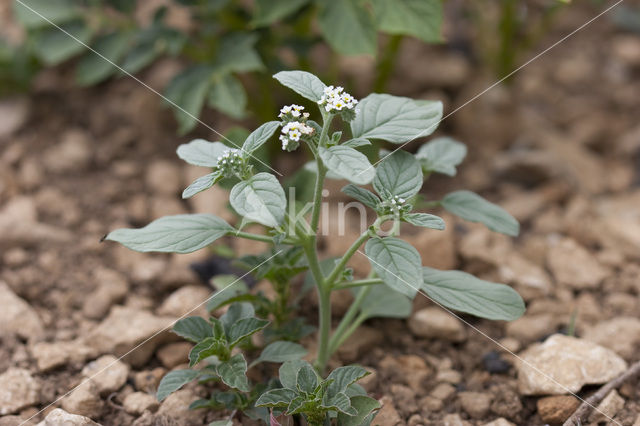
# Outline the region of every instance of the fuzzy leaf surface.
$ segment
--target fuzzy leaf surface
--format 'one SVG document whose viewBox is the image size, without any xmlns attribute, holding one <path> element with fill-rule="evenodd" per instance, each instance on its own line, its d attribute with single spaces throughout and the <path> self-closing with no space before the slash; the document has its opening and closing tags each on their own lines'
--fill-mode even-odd
<svg viewBox="0 0 640 426">
<path fill-rule="evenodd" d="M 494 283 L 480 279 L 461 271 L 442 271 L 427 267 L 423 267 L 423 281 L 422 290 L 432 299 L 448 308 L 458 311 L 493 320 L 501 320 L 510 321 L 519 318 L 525 311 L 524 302 L 517 292 L 507 285 Z"/>
<path fill-rule="evenodd" d="M 393 143 L 400 144 L 431 134 L 437 127 L 442 116 L 442 103 L 438 101 L 423 101 L 383 94 L 371 94 L 360 101 L 356 118 L 350 123 L 353 137 L 358 138 L 377 139 L 386 140 Z"/>
<path fill-rule="evenodd" d="M 269 227 L 277 227 L 284 220 L 286 205 L 286 199 L 284 191 L 277 179 L 271 174 L 262 172 L 255 175 L 246 181 L 242 181 L 234 186 L 230 194 L 230 202 L 235 211 L 248 220 L 256 222 Z"/>
<path fill-rule="evenodd" d="M 373 269 L 386 285 L 395 290 L 413 299 L 417 291 L 422 285 L 422 270 L 421 257 L 414 247 L 402 240 L 392 237 L 384 238 L 373 238 L 368 241 L 365 246 L 365 252 L 369 259 Z"/>
<path fill-rule="evenodd" d="M 456 167 L 465 159 L 467 152 L 466 145 L 447 137 L 441 137 L 433 140 L 421 146 L 418 150 L 415 156 L 419 160 L 423 170 L 426 172 L 435 172 L 444 174 L 450 176 L 455 176 L 457 172 Z"/>
<path fill-rule="evenodd" d="M 309 72 L 301 71 L 282 71 L 272 76 L 283 85 L 289 88 L 309 100 L 316 102 L 322 97 L 324 91 L 325 85 L 319 78 Z"/>
<path fill-rule="evenodd" d="M 216 370 L 222 381 L 227 385 L 233 388 L 246 392 L 250 390 L 248 381 L 246 376 L 247 364 L 242 354 L 236 354 L 228 360 L 217 365 Z"/>
<path fill-rule="evenodd" d="M 417 160 L 409 153 L 405 151 L 399 150 L 384 158 L 377 167 L 375 171 L 375 177 L 373 181 L 373 187 L 382 197 L 387 199 L 391 196 L 397 196 L 401 198 L 407 199 L 415 195 L 420 191 L 423 181 L 423 176 L 421 168 Z"/>
<path fill-rule="evenodd" d="M 375 169 L 370 163 L 365 155 L 354 149 L 346 146 L 334 146 L 329 148 L 319 147 L 319 154 L 322 160 L 328 169 L 339 176 L 356 184 L 365 185 L 371 182 L 375 175 Z"/>
<path fill-rule="evenodd" d="M 432 229 L 441 230 L 445 230 L 445 223 L 443 219 L 435 215 L 424 213 L 407 213 L 402 216 L 402 220 L 403 220 L 413 225 Z"/>
<path fill-rule="evenodd" d="M 190 317 L 184 318 L 176 322 L 172 330 L 176 334 L 185 339 L 195 343 L 199 342 L 209 337 L 213 337 L 212 324 L 201 317 L 194 316 Z"/>
<path fill-rule="evenodd" d="M 216 167 L 219 157 L 231 148 L 220 142 L 210 142 L 203 139 L 196 139 L 186 144 L 182 144 L 178 147 L 177 152 L 178 157 L 190 164 L 198 166 L 209 167 Z"/>
<path fill-rule="evenodd" d="M 164 376 L 160 382 L 158 388 L 156 395 L 157 398 L 160 402 L 170 394 L 196 378 L 200 375 L 199 371 L 187 369 L 177 370 L 171 371 Z"/>
<path fill-rule="evenodd" d="M 491 230 L 511 236 L 517 236 L 519 233 L 519 224 L 516 219 L 503 209 L 497 205 L 470 191 L 462 190 L 447 194 L 441 202 L 442 206 L 448 211 L 468 221 L 481 223 Z"/>
<path fill-rule="evenodd" d="M 152 222 L 143 228 L 135 229 L 118 229 L 108 234 L 105 239 L 118 242 L 133 250 L 143 252 L 164 252 L 189 253 L 205 247 L 234 229 L 227 222 L 217 216 L 206 214 L 185 214 L 181 215 L 166 216 Z"/>
</svg>

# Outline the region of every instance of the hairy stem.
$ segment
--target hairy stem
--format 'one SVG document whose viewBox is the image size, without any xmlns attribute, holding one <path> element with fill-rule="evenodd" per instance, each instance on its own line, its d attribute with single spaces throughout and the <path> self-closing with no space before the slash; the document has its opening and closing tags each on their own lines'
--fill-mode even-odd
<svg viewBox="0 0 640 426">
<path fill-rule="evenodd" d="M 353 281 L 344 281 L 333 286 L 333 290 L 338 290 L 352 288 L 375 285 L 384 284 L 382 280 L 378 278 L 373 278 L 369 279 L 365 279 Z"/>
<path fill-rule="evenodd" d="M 273 237 L 266 235 L 262 235 L 249 233 L 241 231 L 233 231 L 229 234 L 231 235 L 242 238 L 263 242 L 269 243 L 273 243 Z M 294 240 L 290 238 L 287 238 L 282 241 L 285 244 L 295 244 Z"/>
<path fill-rule="evenodd" d="M 345 254 L 331 272 L 328 276 L 326 281 L 329 285 L 333 285 L 337 278 L 343 271 L 346 265 L 350 259 L 353 255 L 364 242 L 369 238 L 369 234 L 368 230 L 363 233 L 360 236 L 349 248 Z"/>
</svg>

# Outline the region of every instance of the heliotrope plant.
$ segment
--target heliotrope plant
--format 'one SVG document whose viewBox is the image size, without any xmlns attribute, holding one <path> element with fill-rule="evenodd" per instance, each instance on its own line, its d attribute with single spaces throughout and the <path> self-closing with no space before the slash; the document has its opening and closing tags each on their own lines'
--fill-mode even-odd
<svg viewBox="0 0 640 426">
<path fill-rule="evenodd" d="M 369 424 L 380 405 L 355 383 L 368 372 L 359 366 L 341 367 L 326 375 L 328 360 L 362 323 L 370 317 L 408 317 L 413 299 L 419 291 L 444 307 L 488 319 L 513 321 L 524 313 L 524 302 L 509 286 L 484 281 L 461 271 L 443 271 L 422 266 L 420 252 L 399 237 L 399 222 L 436 230 L 444 230 L 445 222 L 437 215 L 414 211 L 423 182 L 433 172 L 452 176 L 467 153 L 464 145 L 448 138 L 438 138 L 420 147 L 415 155 L 401 150 L 384 153 L 375 167 L 359 149 L 378 139 L 399 145 L 433 133 L 442 116 L 442 103 L 374 93 L 358 101 L 340 87 L 327 86 L 311 73 L 287 70 L 274 76 L 280 83 L 319 105 L 319 122 L 313 121 L 312 113 L 297 104 L 283 107 L 276 121 L 266 122 L 249 135 L 241 147 L 231 148 L 222 143 L 195 140 L 178 148 L 179 157 L 191 164 L 209 168 L 211 172 L 195 180 L 182 194 L 186 199 L 225 179 L 234 183 L 229 196 L 230 204 L 243 220 L 238 229 L 209 213 L 163 217 L 140 229 L 119 229 L 105 237 L 135 250 L 185 253 L 198 250 L 227 235 L 270 243 L 274 247 L 264 255 L 245 258 L 244 263 L 259 276 L 271 280 L 278 295 L 276 302 L 252 293 L 236 280 L 219 289 L 207 306 L 212 310 L 229 304 L 228 312 L 219 318 L 188 318 L 178 321 L 173 331 L 196 344 L 189 357 L 191 367 L 204 362 L 205 368 L 171 371 L 161 382 L 157 396 L 161 399 L 191 380 L 218 380 L 231 390 L 214 393 L 211 399 L 194 403 L 198 407 L 223 407 L 243 410 L 247 415 L 273 422 L 279 415 L 302 415 L 310 425 L 322 425 L 333 419 L 340 425 Z M 339 259 L 320 259 L 316 248 L 324 180 L 337 178 L 351 181 L 342 191 L 375 211 L 375 219 Z M 277 131 L 283 151 L 291 151 L 306 145 L 315 160 L 305 168 L 315 173 L 314 200 L 304 206 L 288 198 L 275 174 L 254 171 L 254 151 L 271 139 Z M 315 287 L 318 298 L 317 350 L 313 366 L 300 360 L 307 352 L 296 340 L 306 333 L 287 334 L 290 313 L 296 309 L 289 289 L 292 278 L 306 272 L 305 283 Z M 514 236 L 520 231 L 517 221 L 498 206 L 469 191 L 456 191 L 439 200 L 427 200 L 430 206 L 439 206 L 466 220 L 483 223 L 491 230 Z M 332 332 L 330 294 L 340 289 L 350 289 L 355 297 L 349 309 Z M 261 362 L 282 362 L 278 379 L 252 385 L 246 377 L 246 370 Z M 370 259 L 371 271 L 367 278 L 355 279 L 347 263 L 358 252 Z M 260 331 L 266 337 L 260 356 L 250 336 Z M 240 230 L 249 222 L 265 226 L 264 235 Z M 351 138 L 333 127 L 334 123 L 350 129 Z M 244 355 L 236 349 L 243 348 L 255 360 L 248 365 Z M 362 187 L 371 184 L 374 192 Z"/>
</svg>

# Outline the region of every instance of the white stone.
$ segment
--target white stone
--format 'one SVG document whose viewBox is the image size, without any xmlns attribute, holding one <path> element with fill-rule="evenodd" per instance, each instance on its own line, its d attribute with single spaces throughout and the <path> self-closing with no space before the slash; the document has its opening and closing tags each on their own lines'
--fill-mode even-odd
<svg viewBox="0 0 640 426">
<path fill-rule="evenodd" d="M 93 380 L 88 380 L 84 379 L 72 392 L 63 398 L 61 402 L 63 409 L 73 414 L 90 417 L 97 417 L 101 414 L 104 404 L 100 397 L 98 388 L 96 384 Z"/>
<path fill-rule="evenodd" d="M 596 288 L 600 283 L 609 273 L 608 269 L 601 265 L 595 256 L 590 253 L 575 241 L 569 238 L 566 238 L 552 244 L 548 252 L 547 261 L 549 267 L 556 280 L 559 284 L 578 289 Z"/>
<path fill-rule="evenodd" d="M 187 314 L 191 316 L 198 315 L 207 315 L 206 307 L 204 302 L 211 296 L 212 291 L 204 286 L 192 285 L 188 285 L 180 288 L 167 297 L 158 309 L 158 314 L 178 317 Z"/>
<path fill-rule="evenodd" d="M 60 408 L 56 408 L 47 415 L 44 420 L 38 423 L 37 426 L 100 426 L 100 424 L 95 422 L 87 417 L 79 415 L 71 414 Z"/>
<path fill-rule="evenodd" d="M 584 332 L 582 337 L 587 340 L 597 343 L 612 350 L 625 359 L 631 358 L 634 354 L 635 347 L 640 343 L 640 319 L 633 317 L 620 317 L 599 323 L 592 327 L 587 328 Z"/>
<path fill-rule="evenodd" d="M 16 335 L 24 339 L 36 339 L 42 336 L 44 331 L 42 321 L 34 309 L 24 300 L 16 295 L 5 282 L 0 281 L 0 317 L 0 334 L 5 334 Z"/>
<path fill-rule="evenodd" d="M 159 403 L 155 397 L 147 393 L 143 392 L 133 392 L 126 396 L 123 402 L 123 406 L 126 412 L 133 415 L 141 415 L 144 411 L 156 409 L 159 405 Z"/>
<path fill-rule="evenodd" d="M 119 357 L 124 355 L 132 349 L 137 348 L 126 356 L 125 361 L 135 366 L 143 365 L 152 355 L 157 345 L 167 340 L 170 336 L 169 332 L 175 320 L 174 318 L 156 316 L 147 311 L 118 306 L 114 306 L 109 315 L 100 324 L 90 331 L 85 339 L 86 344 L 100 353 L 109 353 Z"/>
<path fill-rule="evenodd" d="M 40 394 L 41 386 L 38 380 L 31 376 L 30 372 L 24 369 L 12 367 L 0 375 L 0 415 L 5 415 L 15 413 L 22 409 L 36 404 L 40 402 Z"/>
<path fill-rule="evenodd" d="M 129 366 L 125 364 L 112 355 L 105 355 L 89 363 L 83 368 L 82 373 L 85 377 L 90 378 L 96 383 L 99 393 L 103 395 L 117 391 L 125 384 L 129 371 Z"/>
<path fill-rule="evenodd" d="M 571 392 L 578 392 L 584 385 L 605 383 L 614 378 L 626 370 L 628 364 L 612 351 L 587 340 L 557 334 L 550 337 L 543 343 L 533 345 L 519 355 L 522 360 L 515 363 L 518 371 L 518 384 L 520 393 L 524 395 L 565 394 Z"/>
<path fill-rule="evenodd" d="M 95 355 L 95 351 L 85 345 L 80 341 L 62 341 L 58 342 L 40 342 L 36 343 L 30 347 L 31 354 L 36 361 L 39 371 L 43 372 L 71 363 L 78 363 L 83 362 L 90 357 Z"/>
<path fill-rule="evenodd" d="M 459 342 L 464 340 L 466 336 L 465 330 L 463 324 L 455 317 L 438 307 L 428 307 L 413 313 L 408 322 L 409 327 L 412 333 L 419 337 L 443 339 L 450 341 Z"/>
</svg>

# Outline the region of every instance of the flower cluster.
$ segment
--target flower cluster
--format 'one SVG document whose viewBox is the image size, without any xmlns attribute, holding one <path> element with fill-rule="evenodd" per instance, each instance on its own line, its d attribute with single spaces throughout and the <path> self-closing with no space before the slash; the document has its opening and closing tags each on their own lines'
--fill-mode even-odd
<svg viewBox="0 0 640 426">
<path fill-rule="evenodd" d="M 380 204 L 380 212 L 379 212 L 381 216 L 386 215 L 391 215 L 396 216 L 404 212 L 410 212 L 413 207 L 406 203 L 406 199 L 402 198 L 398 196 L 393 196 L 393 197 L 385 201 Z"/>
<path fill-rule="evenodd" d="M 355 117 L 355 107 L 358 102 L 354 97 L 344 91 L 343 87 L 339 86 L 337 87 L 329 86 L 324 88 L 324 92 L 321 98 L 318 102 L 319 105 L 324 107 L 325 111 L 331 113 L 341 113 L 343 117 L 349 121 Z"/>
<path fill-rule="evenodd" d="M 313 133 L 314 129 L 303 122 L 295 121 L 291 121 L 284 125 L 281 131 L 282 134 L 279 138 L 282 143 L 282 149 L 288 151 L 292 151 L 298 148 L 301 137 L 305 136 L 309 136 Z"/>
<path fill-rule="evenodd" d="M 278 117 L 284 121 L 295 121 L 301 118 L 306 120 L 309 116 L 309 113 L 303 112 L 304 108 L 303 106 L 292 104 L 293 105 L 284 106 L 280 111 Z"/>
<path fill-rule="evenodd" d="M 247 165 L 239 149 L 231 148 L 217 158 L 216 168 L 226 177 L 243 176 L 247 173 Z"/>
</svg>

